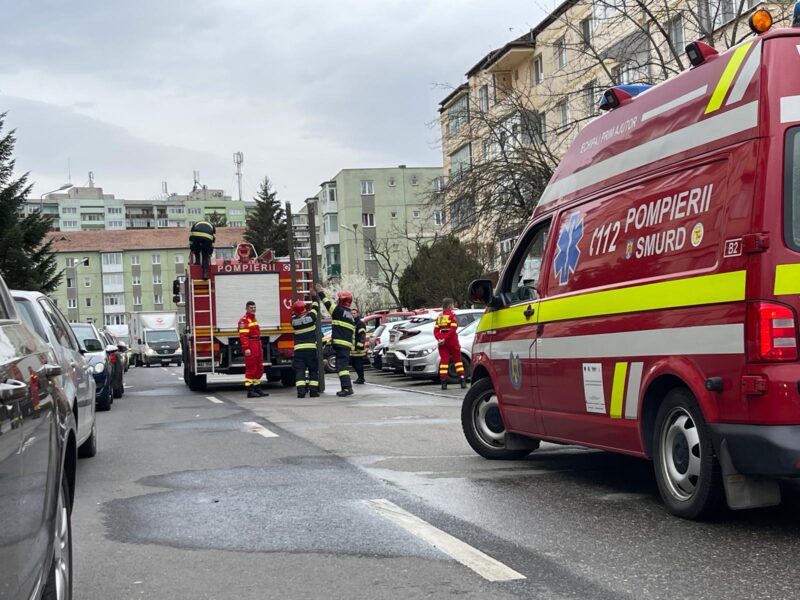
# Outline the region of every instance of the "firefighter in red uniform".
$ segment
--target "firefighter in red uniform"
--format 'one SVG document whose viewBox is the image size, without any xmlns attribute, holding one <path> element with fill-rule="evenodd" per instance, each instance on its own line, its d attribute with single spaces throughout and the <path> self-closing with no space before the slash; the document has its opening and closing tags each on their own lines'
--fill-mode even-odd
<svg viewBox="0 0 800 600">
<path fill-rule="evenodd" d="M 259 325 L 256 319 L 256 305 L 254 301 L 247 301 L 246 306 L 246 314 L 238 321 L 238 328 L 240 344 L 245 360 L 245 386 L 248 392 L 247 398 L 269 395 L 260 388 L 263 372 L 263 355 Z"/>
<path fill-rule="evenodd" d="M 446 390 L 449 376 L 449 364 L 452 359 L 457 374 L 460 378 L 461 388 L 466 388 L 465 374 L 461 356 L 461 350 L 457 334 L 458 324 L 456 316 L 452 310 L 454 302 L 450 297 L 443 300 L 442 312 L 436 319 L 434 327 L 434 335 L 438 342 L 438 349 L 440 357 L 439 374 L 442 390 Z"/>
</svg>

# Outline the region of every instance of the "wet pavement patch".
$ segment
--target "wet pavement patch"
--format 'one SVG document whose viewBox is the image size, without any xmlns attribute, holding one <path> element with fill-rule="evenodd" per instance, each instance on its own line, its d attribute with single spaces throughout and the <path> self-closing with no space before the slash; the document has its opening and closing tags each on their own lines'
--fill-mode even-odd
<svg viewBox="0 0 800 600">
<path fill-rule="evenodd" d="M 335 457 L 322 455 L 280 461 L 263 468 L 247 467 L 213 470 L 184 471 L 145 478 L 138 483 L 169 490 L 107 502 L 103 508 L 105 528 L 110 539 L 127 543 L 151 543 L 183 548 L 214 549 L 249 552 L 295 552 L 382 556 L 414 556 L 444 560 L 442 554 L 377 516 L 364 506 L 362 499 L 386 496 L 386 488 L 367 479 Z"/>
</svg>

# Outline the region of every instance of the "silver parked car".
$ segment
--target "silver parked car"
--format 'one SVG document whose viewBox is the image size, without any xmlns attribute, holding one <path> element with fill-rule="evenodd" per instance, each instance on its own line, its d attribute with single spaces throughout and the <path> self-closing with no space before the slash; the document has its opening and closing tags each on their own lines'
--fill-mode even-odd
<svg viewBox="0 0 800 600">
<path fill-rule="evenodd" d="M 61 383 L 77 423 L 78 453 L 79 457 L 93 457 L 96 453 L 97 437 L 95 411 L 95 382 L 91 367 L 84 357 L 79 343 L 67 321 L 50 299 L 42 293 L 36 292 L 11 290 L 19 314 L 27 325 L 43 340 L 49 345 L 53 352 L 57 363 L 62 368 Z"/>
</svg>

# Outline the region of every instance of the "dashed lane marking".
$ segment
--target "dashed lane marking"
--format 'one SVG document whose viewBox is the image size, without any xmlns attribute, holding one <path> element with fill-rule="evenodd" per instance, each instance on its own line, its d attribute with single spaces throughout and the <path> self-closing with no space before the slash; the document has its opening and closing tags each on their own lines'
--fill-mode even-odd
<svg viewBox="0 0 800 600">
<path fill-rule="evenodd" d="M 245 422 L 244 424 L 249 432 L 258 434 L 266 438 L 272 438 L 279 437 L 278 434 L 271 431 L 259 424 L 255 422 Z"/>
<path fill-rule="evenodd" d="M 435 547 L 486 579 L 493 582 L 526 579 L 523 575 L 475 548 L 408 512 L 386 499 L 372 499 L 364 501 L 372 510 L 419 538 Z"/>
<path fill-rule="evenodd" d="M 217 404 L 221 404 L 224 402 L 223 401 L 218 399 L 218 398 L 211 396 L 207 396 L 209 397 L 205 397 L 211 402 Z"/>
</svg>

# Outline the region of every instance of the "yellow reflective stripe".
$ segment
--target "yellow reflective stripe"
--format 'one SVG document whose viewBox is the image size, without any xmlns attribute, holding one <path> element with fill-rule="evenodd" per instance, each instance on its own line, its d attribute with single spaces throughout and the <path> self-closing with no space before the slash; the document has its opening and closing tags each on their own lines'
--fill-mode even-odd
<svg viewBox="0 0 800 600">
<path fill-rule="evenodd" d="M 241 329 L 240 328 L 239 333 L 249 333 L 249 329 Z"/>
<path fill-rule="evenodd" d="M 735 76 L 739 69 L 747 53 L 753 42 L 751 41 L 737 48 L 733 53 L 710 99 L 704 114 L 708 114 L 717 110 L 721 107 Z"/>
<path fill-rule="evenodd" d="M 340 376 L 349 376 L 350 372 L 346 370 L 344 371 L 339 371 L 338 374 Z"/>
<path fill-rule="evenodd" d="M 348 348 L 352 350 L 354 345 L 350 342 L 346 342 L 348 341 L 334 339 L 332 342 L 333 345 L 337 345 L 342 346 Z"/>
<path fill-rule="evenodd" d="M 624 390 L 627 373 L 628 362 L 617 362 L 615 366 L 612 384 L 611 400 L 609 414 L 612 419 L 620 419 L 622 416 Z"/>
<path fill-rule="evenodd" d="M 587 293 L 520 304 L 485 314 L 479 323 L 478 331 L 486 331 L 516 326 L 608 315 L 740 301 L 745 299 L 746 272 L 742 270 L 731 272 L 672 280 L 668 281 Z M 530 304 L 538 314 L 538 318 L 526 319 L 524 312 Z"/>
<path fill-rule="evenodd" d="M 332 320 L 332 325 L 337 326 L 341 326 L 349 329 L 353 331 L 355 331 L 355 326 L 352 324 L 345 321 L 336 320 Z"/>
<path fill-rule="evenodd" d="M 314 326 L 310 326 L 312 327 L 308 327 L 301 329 L 295 330 L 294 333 L 296 334 L 300 334 L 307 333 L 315 331 L 316 327 Z"/>
<path fill-rule="evenodd" d="M 312 343 L 302 343 L 294 345 L 294 349 L 297 350 L 316 349 L 316 345 Z"/>
<path fill-rule="evenodd" d="M 795 294 L 800 293 L 800 264 L 785 264 L 781 265 L 777 265 L 775 269 L 774 292 L 775 295 Z"/>
<path fill-rule="evenodd" d="M 313 386 L 311 387 L 317 386 L 319 385 L 317 380 L 310 380 L 309 382 L 309 386 Z"/>
<path fill-rule="evenodd" d="M 197 231 L 193 231 L 191 232 L 190 233 L 190 237 L 199 237 L 208 239 L 213 241 L 214 240 L 214 236 L 210 234 L 203 232 Z"/>
</svg>

